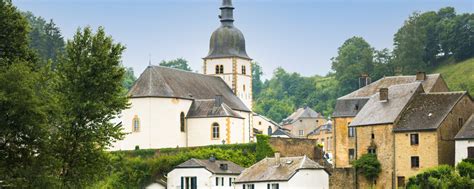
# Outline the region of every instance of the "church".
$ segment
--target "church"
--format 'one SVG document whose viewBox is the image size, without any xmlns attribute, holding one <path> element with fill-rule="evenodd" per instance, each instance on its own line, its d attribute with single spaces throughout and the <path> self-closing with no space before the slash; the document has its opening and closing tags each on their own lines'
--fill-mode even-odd
<svg viewBox="0 0 474 189">
<path fill-rule="evenodd" d="M 128 93 L 130 108 L 123 111 L 119 119 L 122 123 L 123 131 L 127 133 L 124 139 L 114 143 L 111 150 L 156 149 L 161 148 L 202 146 L 208 145 L 246 143 L 254 141 L 255 133 L 266 133 L 277 130 L 278 125 L 262 116 L 252 112 L 252 74 L 251 59 L 246 52 L 244 35 L 234 25 L 232 0 L 223 0 L 219 17 L 222 25 L 213 32 L 210 40 L 209 53 L 204 58 L 202 74 L 158 66 L 148 66 L 134 84 Z"/>
</svg>

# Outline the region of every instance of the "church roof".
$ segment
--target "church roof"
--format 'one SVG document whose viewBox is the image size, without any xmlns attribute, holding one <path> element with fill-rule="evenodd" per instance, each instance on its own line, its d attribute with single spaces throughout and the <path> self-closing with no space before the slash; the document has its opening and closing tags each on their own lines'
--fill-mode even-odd
<svg viewBox="0 0 474 189">
<path fill-rule="evenodd" d="M 223 0 L 221 11 L 221 15 L 219 15 L 221 22 L 221 26 L 212 33 L 210 41 L 209 52 L 207 56 L 203 59 L 221 58 L 236 57 L 247 59 L 252 59 L 246 54 L 245 40 L 244 36 L 240 30 L 236 28 L 233 24 L 234 21 L 233 16 L 233 11 L 232 0 Z"/>
<path fill-rule="evenodd" d="M 416 83 L 403 84 L 390 86 L 388 89 L 388 100 L 381 101 L 378 93 L 372 96 L 369 100 L 363 107 L 351 123 L 350 126 L 360 126 L 382 124 L 390 124 L 395 122 L 414 95 L 423 92 L 423 90 L 420 83 L 416 82 Z"/>
<path fill-rule="evenodd" d="M 238 97 L 234 95 L 232 90 L 228 86 L 220 77 L 211 76 L 197 73 L 159 66 L 148 66 L 136 81 L 130 90 L 128 94 L 131 98 L 156 97 L 189 99 L 193 100 L 206 99 L 213 99 L 218 95 L 222 95 L 223 104 L 224 103 L 234 110 L 249 112 L 251 112 L 242 101 Z"/>
<path fill-rule="evenodd" d="M 440 92 L 438 93 L 423 93 L 415 96 L 401 116 L 394 128 L 395 132 L 411 131 L 428 130 L 434 130 L 438 128 L 441 124 L 445 118 L 459 101 L 467 92 Z"/>
<path fill-rule="evenodd" d="M 227 105 L 224 103 L 219 104 L 221 105 L 216 104 L 216 100 L 214 99 L 209 99 L 207 100 L 195 100 L 192 104 L 187 115 L 188 118 L 197 118 L 218 117 L 232 117 L 237 118 L 244 119 Z"/>
<path fill-rule="evenodd" d="M 471 114 L 470 118 L 469 118 L 460 130 L 455 137 L 455 140 L 459 140 L 474 139 L 474 114 Z"/>
</svg>

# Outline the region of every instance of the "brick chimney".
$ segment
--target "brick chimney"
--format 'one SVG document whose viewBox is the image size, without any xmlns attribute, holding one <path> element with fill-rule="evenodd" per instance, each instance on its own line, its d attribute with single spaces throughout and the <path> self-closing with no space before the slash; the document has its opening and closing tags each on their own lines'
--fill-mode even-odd
<svg viewBox="0 0 474 189">
<path fill-rule="evenodd" d="M 388 92 L 389 92 L 388 88 L 380 88 L 379 91 L 379 95 L 380 101 L 386 101 L 390 100 L 388 98 Z"/>
<path fill-rule="evenodd" d="M 368 74 L 364 74 L 366 73 L 362 74 L 361 75 L 359 78 L 359 88 L 361 88 L 365 86 L 370 84 L 371 83 L 371 79 Z"/>
<path fill-rule="evenodd" d="M 426 73 L 424 72 L 417 72 L 416 76 L 416 80 L 418 81 L 422 81 L 426 80 Z"/>
</svg>

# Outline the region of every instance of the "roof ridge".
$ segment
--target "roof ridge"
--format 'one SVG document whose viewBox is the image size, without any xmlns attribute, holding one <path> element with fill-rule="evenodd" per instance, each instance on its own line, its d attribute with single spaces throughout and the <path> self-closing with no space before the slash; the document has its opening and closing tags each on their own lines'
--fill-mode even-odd
<svg viewBox="0 0 474 189">
<path fill-rule="evenodd" d="M 423 93 L 421 94 L 428 95 L 448 95 L 461 94 L 465 94 L 468 92 L 466 91 L 451 91 L 447 92 L 435 92 Z"/>
</svg>

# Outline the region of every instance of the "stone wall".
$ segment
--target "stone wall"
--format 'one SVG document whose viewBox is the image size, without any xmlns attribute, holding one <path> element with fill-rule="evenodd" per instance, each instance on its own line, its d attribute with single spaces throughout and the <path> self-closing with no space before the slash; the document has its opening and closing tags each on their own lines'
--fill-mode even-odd
<svg viewBox="0 0 474 189">
<path fill-rule="evenodd" d="M 330 184 L 329 188 L 334 189 L 354 189 L 356 188 L 355 181 L 355 172 L 353 168 L 335 168 L 330 176 L 329 180 L 329 184 Z"/>
<path fill-rule="evenodd" d="M 315 150 L 316 144 L 316 140 L 312 139 L 289 138 L 270 138 L 269 141 L 270 146 L 276 151 L 279 151 L 282 157 L 300 156 L 304 156 L 305 155 L 311 159 L 317 161 L 321 159 L 322 159 L 323 154 L 319 150 Z"/>
</svg>

